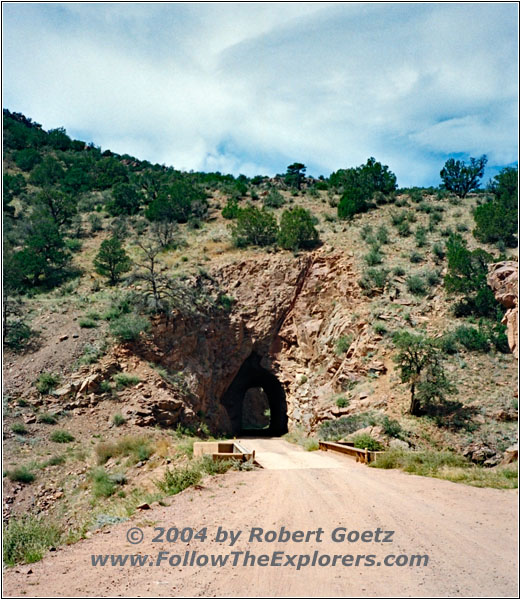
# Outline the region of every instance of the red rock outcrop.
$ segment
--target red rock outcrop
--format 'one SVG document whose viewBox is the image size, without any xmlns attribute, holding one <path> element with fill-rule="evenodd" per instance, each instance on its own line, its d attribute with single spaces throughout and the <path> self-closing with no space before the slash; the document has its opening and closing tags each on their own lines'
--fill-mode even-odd
<svg viewBox="0 0 521 600">
<path fill-rule="evenodd" d="M 518 262 L 514 261 L 504 261 L 490 265 L 487 281 L 494 293 L 496 298 L 507 310 L 503 318 L 502 323 L 506 325 L 509 347 L 516 358 L 518 358 Z"/>
</svg>

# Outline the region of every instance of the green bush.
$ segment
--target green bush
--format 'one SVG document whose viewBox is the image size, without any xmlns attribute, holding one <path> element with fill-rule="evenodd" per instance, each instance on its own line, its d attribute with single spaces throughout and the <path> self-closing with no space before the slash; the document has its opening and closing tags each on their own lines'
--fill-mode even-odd
<svg viewBox="0 0 521 600">
<path fill-rule="evenodd" d="M 94 328 L 98 326 L 97 322 L 94 320 L 87 317 L 82 317 L 84 318 L 80 318 L 78 323 L 79 323 L 80 328 Z"/>
<path fill-rule="evenodd" d="M 487 243 L 494 243 L 501 242 L 507 246 L 517 246 L 515 236 L 517 232 L 518 212 L 518 170 L 514 167 L 509 167 L 502 170 L 494 179 L 490 187 L 494 195 L 492 199 L 477 207 L 474 212 L 474 218 L 476 225 L 473 233 L 477 240 Z"/>
<path fill-rule="evenodd" d="M 421 296 L 427 293 L 425 280 L 419 275 L 412 275 L 407 278 L 406 283 L 408 291 L 415 295 Z"/>
<path fill-rule="evenodd" d="M 90 476 L 92 483 L 92 492 L 95 497 L 103 497 L 108 498 L 114 494 L 118 485 L 124 485 L 126 482 L 126 477 L 120 473 L 109 474 L 103 467 L 97 467 L 91 471 Z"/>
<path fill-rule="evenodd" d="M 29 344 L 32 338 L 36 337 L 36 332 L 32 330 L 30 326 L 20 319 L 15 319 L 17 320 L 7 321 L 5 329 L 5 344 L 10 348 L 16 352 L 19 352 L 25 349 Z"/>
<path fill-rule="evenodd" d="M 142 332 L 147 332 L 150 327 L 150 323 L 147 318 L 136 313 L 131 313 L 127 314 L 124 314 L 111 320 L 110 325 L 110 332 L 120 341 L 125 342 L 136 341 Z"/>
<path fill-rule="evenodd" d="M 51 392 L 59 384 L 61 379 L 59 375 L 51 373 L 42 373 L 38 378 L 36 383 L 36 387 L 39 392 L 43 394 L 47 394 Z"/>
<path fill-rule="evenodd" d="M 48 516 L 38 518 L 31 515 L 26 515 L 21 518 L 10 518 L 8 525 L 4 526 L 3 535 L 3 558 L 6 565 L 12 566 L 20 562 L 31 563 L 41 560 L 48 549 L 59 544 L 61 537 L 61 532 L 58 526 L 51 522 Z"/>
<path fill-rule="evenodd" d="M 411 234 L 411 230 L 408 221 L 404 221 L 398 225 L 397 228 L 398 235 L 402 237 L 407 237 Z"/>
<path fill-rule="evenodd" d="M 35 479 L 35 475 L 29 468 L 25 466 L 15 468 L 14 470 L 8 472 L 8 476 L 11 481 L 23 483 L 32 483 Z"/>
<path fill-rule="evenodd" d="M 58 443 L 68 443 L 74 441 L 74 436 L 68 432 L 64 430 L 56 430 L 52 432 L 50 437 L 51 441 Z"/>
<path fill-rule="evenodd" d="M 485 332 L 476 328 L 470 326 L 462 325 L 457 328 L 454 332 L 454 337 L 457 342 L 470 351 L 484 352 L 485 353 L 489 351 L 490 347 L 488 337 Z"/>
<path fill-rule="evenodd" d="M 384 269 L 369 268 L 364 271 L 362 278 L 358 282 L 361 288 L 367 292 L 378 291 L 383 291 L 387 281 L 388 275 L 388 270 Z"/>
<path fill-rule="evenodd" d="M 264 209 L 260 210 L 253 206 L 249 206 L 240 210 L 235 223 L 231 226 L 232 238 L 233 244 L 237 247 L 245 247 L 250 245 L 267 246 L 275 243 L 277 237 L 278 229 L 276 220 L 272 213 Z"/>
<path fill-rule="evenodd" d="M 232 198 L 227 201 L 226 206 L 222 209 L 221 213 L 224 218 L 229 220 L 237 218 L 240 210 L 239 204 L 237 199 Z"/>
<path fill-rule="evenodd" d="M 369 253 L 364 256 L 364 259 L 369 266 L 374 266 L 383 263 L 383 256 L 378 245 L 373 245 Z"/>
<path fill-rule="evenodd" d="M 118 389 L 123 389 L 121 388 L 133 386 L 140 382 L 140 377 L 126 373 L 117 373 L 113 378 L 115 382 Z"/>
<path fill-rule="evenodd" d="M 353 446 L 360 449 L 366 449 L 370 451 L 378 451 L 383 449 L 382 444 L 367 433 L 359 434 L 352 438 Z"/>
<path fill-rule="evenodd" d="M 445 250 L 442 244 L 436 243 L 432 246 L 432 251 L 435 257 L 435 260 L 438 262 L 444 259 L 445 255 Z"/>
<path fill-rule="evenodd" d="M 309 211 L 300 207 L 284 211 L 281 217 L 278 235 L 278 242 L 281 247 L 288 250 L 296 250 L 302 248 L 311 248 L 317 245 L 319 238 L 318 233 L 313 224 L 313 217 Z"/>
<path fill-rule="evenodd" d="M 42 413 L 37 416 L 37 420 L 39 423 L 50 424 L 56 424 L 58 420 L 56 415 L 55 414 L 47 413 Z"/>
<path fill-rule="evenodd" d="M 193 485 L 195 485 L 200 481 L 202 474 L 198 468 L 191 465 L 187 467 L 183 468 L 166 469 L 162 479 L 156 482 L 156 484 L 161 491 L 168 495 L 174 495 Z"/>
<path fill-rule="evenodd" d="M 390 419 L 386 414 L 381 421 L 381 425 L 383 429 L 385 434 L 390 437 L 398 438 L 402 432 L 402 428 L 400 424 L 397 420 Z"/>
<path fill-rule="evenodd" d="M 389 242 L 389 233 L 387 229 L 384 225 L 381 225 L 378 229 L 376 233 L 376 240 L 381 244 L 388 244 Z"/>
<path fill-rule="evenodd" d="M 321 423 L 319 430 L 320 439 L 336 441 L 358 430 L 368 426 L 376 424 L 376 420 L 373 414 L 367 413 L 357 413 L 359 414 L 352 415 Z"/>
<path fill-rule="evenodd" d="M 116 413 L 112 418 L 112 422 L 114 426 L 118 427 L 124 424 L 126 421 L 125 417 L 120 413 Z"/>
<path fill-rule="evenodd" d="M 272 188 L 264 199 L 263 203 L 265 207 L 274 208 L 280 208 L 285 204 L 285 200 L 282 194 L 276 189 Z"/>
<path fill-rule="evenodd" d="M 423 262 L 423 256 L 419 253 L 415 251 L 412 251 L 410 255 L 410 262 L 415 264 Z"/>
<path fill-rule="evenodd" d="M 67 461 L 66 460 L 65 456 L 61 455 L 55 455 L 46 461 L 45 466 L 57 466 L 65 463 Z"/>
<path fill-rule="evenodd" d="M 415 236 L 415 238 L 417 247 L 423 247 L 426 245 L 427 241 L 427 231 L 424 227 L 420 226 L 416 229 Z"/>
<path fill-rule="evenodd" d="M 28 433 L 28 431 L 26 427 L 23 423 L 19 422 L 11 425 L 11 431 L 16 434 L 20 435 L 24 435 Z"/>
<path fill-rule="evenodd" d="M 335 348 L 335 353 L 338 356 L 345 354 L 348 350 L 353 340 L 353 335 L 352 334 L 348 335 L 342 336 L 336 341 Z"/>
<path fill-rule="evenodd" d="M 341 397 L 336 398 L 335 403 L 337 407 L 342 408 L 348 407 L 350 402 L 349 403 L 349 399 L 344 396 L 339 396 Z"/>
<path fill-rule="evenodd" d="M 339 219 L 352 219 L 357 214 L 366 212 L 369 208 L 365 192 L 361 189 L 354 187 L 343 193 L 337 208 Z"/>
<path fill-rule="evenodd" d="M 428 270 L 424 272 L 424 277 L 426 281 L 429 286 L 434 286 L 438 284 L 440 282 L 441 278 L 439 271 L 433 270 Z"/>
<path fill-rule="evenodd" d="M 153 452 L 148 439 L 142 436 L 125 436 L 117 442 L 101 442 L 97 445 L 95 450 L 98 464 L 102 465 L 106 463 L 110 458 L 115 457 L 124 456 L 129 457 L 131 463 L 136 463 L 140 461 L 146 461 L 151 456 Z"/>
</svg>

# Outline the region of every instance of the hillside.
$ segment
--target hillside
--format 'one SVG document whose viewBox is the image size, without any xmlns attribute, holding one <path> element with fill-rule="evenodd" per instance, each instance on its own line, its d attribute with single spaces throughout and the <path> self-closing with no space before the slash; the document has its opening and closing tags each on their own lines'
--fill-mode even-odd
<svg viewBox="0 0 521 600">
<path fill-rule="evenodd" d="M 4 520 L 13 525 L 21 515 L 48 516 L 75 541 L 98 527 L 127 518 L 143 502 L 164 502 L 165 492 L 156 485 L 168 468 L 191 469 L 191 445 L 196 437 L 240 435 L 254 429 L 257 434 L 286 434 L 312 449 L 315 438 L 356 439 L 401 455 L 415 449 L 433 461 L 420 472 L 483 486 L 510 487 L 517 485 L 517 470 L 504 465 L 514 454 L 506 451 L 517 442 L 517 360 L 508 346 L 503 318 L 505 310 L 486 283 L 489 265 L 507 260 L 517 262 L 517 241 L 511 227 L 517 218 L 510 206 L 517 203 L 517 173 L 509 170 L 486 190 L 475 190 L 461 198 L 446 189 L 398 189 L 392 172 L 372 159 L 357 168 L 346 168 L 321 179 L 308 178 L 298 162 L 277 178 L 234 176 L 215 173 L 185 173 L 70 139 L 64 130 L 46 131 L 22 115 L 4 112 Z M 412 410 L 410 384 L 396 360 L 417 342 L 432 362 L 416 378 L 419 406 Z M 497 217 L 496 206 L 508 221 L 486 229 Z"/>
</svg>

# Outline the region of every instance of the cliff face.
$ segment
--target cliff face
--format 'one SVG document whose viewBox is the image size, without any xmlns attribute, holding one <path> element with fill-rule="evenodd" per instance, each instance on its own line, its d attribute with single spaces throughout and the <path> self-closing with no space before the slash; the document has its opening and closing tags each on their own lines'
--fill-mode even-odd
<svg viewBox="0 0 521 600">
<path fill-rule="evenodd" d="M 134 349 L 142 358 L 162 365 L 171 373 L 178 373 L 183 383 L 178 392 L 187 406 L 186 415 L 201 415 L 212 429 L 237 432 L 240 427 L 240 411 L 229 404 L 240 403 L 244 390 L 251 387 L 271 388 L 274 399 L 270 404 L 272 415 L 280 409 L 287 415 L 287 425 L 290 429 L 297 425 L 312 429 L 322 418 L 331 417 L 331 396 L 344 390 L 361 375 L 371 370 L 386 370 L 382 363 L 359 360 L 373 349 L 369 339 L 369 324 L 360 324 L 353 316 L 358 305 L 363 302 L 350 259 L 345 253 L 328 252 L 322 249 L 300 257 L 281 255 L 266 255 L 222 266 L 211 273 L 223 291 L 234 300 L 232 310 L 204 317 L 176 314 L 168 323 L 156 321 L 151 342 Z M 339 338 L 343 340 L 345 347 L 338 357 L 336 350 Z M 286 426 L 281 422 L 278 433 Z M 279 398 L 285 405 L 278 406 Z"/>
<path fill-rule="evenodd" d="M 503 318 L 502 323 L 506 325 L 509 347 L 516 358 L 518 358 L 518 263 L 514 261 L 505 261 L 494 264 L 490 266 L 487 280 L 489 285 L 494 292 L 496 298 L 507 310 Z"/>
</svg>

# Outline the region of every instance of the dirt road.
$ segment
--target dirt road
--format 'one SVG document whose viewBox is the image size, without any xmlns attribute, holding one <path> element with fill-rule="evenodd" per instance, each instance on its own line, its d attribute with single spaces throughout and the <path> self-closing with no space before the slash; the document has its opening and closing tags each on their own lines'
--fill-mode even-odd
<svg viewBox="0 0 521 600">
<path fill-rule="evenodd" d="M 27 574 L 20 568 L 7 569 L 4 578 L 4 596 L 131 596 L 148 597 L 189 596 L 248 597 L 257 596 L 300 597 L 391 596 L 406 597 L 447 596 L 517 596 L 517 493 L 509 490 L 479 489 L 398 472 L 370 469 L 345 456 L 321 452 L 308 453 L 279 439 L 248 439 L 243 442 L 254 449 L 264 469 L 252 472 L 233 472 L 209 479 L 201 490 L 190 489 L 171 499 L 170 506 L 140 512 L 130 522 L 122 523 L 77 544 L 51 553 Z M 281 551 L 289 555 L 310 555 L 351 555 L 351 565 L 343 566 L 339 557 L 335 566 L 304 566 L 298 571 L 295 566 L 243 566 L 244 554 L 236 555 L 237 567 L 232 565 L 232 555 L 225 566 L 169 566 L 168 558 L 178 554 L 183 561 L 186 552 L 213 555 L 248 551 L 257 556 Z M 154 527 L 207 528 L 208 539 L 203 541 L 153 543 Z M 265 530 L 316 531 L 321 528 L 324 534 L 310 534 L 310 541 L 265 542 L 247 540 L 253 527 Z M 149 555 L 146 566 L 92 566 L 91 554 L 136 554 Z M 388 555 L 429 555 L 428 566 L 383 566 Z M 333 542 L 331 532 L 340 527 L 347 531 L 371 531 L 372 541 Z M 241 533 L 234 546 L 214 540 L 219 526 Z M 145 541 L 132 546 L 125 538 L 128 528 L 141 527 Z M 169 552 L 160 566 L 149 566 L 161 551 Z M 384 534 L 375 531 L 394 531 L 389 542 L 383 542 Z M 376 555 L 374 566 L 367 564 L 367 555 Z M 364 555 L 356 567 L 356 555 Z"/>
</svg>

